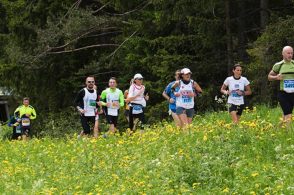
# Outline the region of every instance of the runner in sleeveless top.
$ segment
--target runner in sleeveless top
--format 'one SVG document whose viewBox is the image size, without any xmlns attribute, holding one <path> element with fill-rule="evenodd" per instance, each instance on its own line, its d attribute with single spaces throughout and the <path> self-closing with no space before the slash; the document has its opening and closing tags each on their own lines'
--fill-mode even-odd
<svg viewBox="0 0 294 195">
<path fill-rule="evenodd" d="M 86 87 L 80 90 L 76 97 L 75 102 L 77 108 L 80 114 L 80 118 L 83 129 L 80 134 L 79 136 L 88 135 L 90 134 L 91 130 L 90 125 L 94 127 L 95 122 L 95 118 L 96 114 L 95 113 L 98 106 L 97 102 L 98 98 L 97 91 L 94 89 L 95 81 L 93 76 L 88 76 L 86 79 Z M 98 132 L 94 132 L 94 135 L 99 133 Z"/>
<path fill-rule="evenodd" d="M 129 115 L 129 126 L 130 130 L 134 130 L 134 118 L 138 118 L 141 122 L 143 128 L 145 123 L 144 109 L 146 106 L 146 100 L 150 99 L 149 98 L 148 93 L 145 93 L 145 86 L 141 83 L 143 83 L 143 76 L 139 73 L 134 75 L 134 82 L 130 87 L 128 91 L 128 97 L 125 101 L 128 103 L 129 103 L 130 108 Z"/>
<path fill-rule="evenodd" d="M 278 99 L 281 107 L 283 111 L 283 122 L 284 122 L 288 125 L 290 125 L 292 120 L 292 116 L 294 103 L 294 61 L 292 60 L 293 56 L 293 48 L 289 46 L 285 46 L 282 51 L 283 60 L 282 61 L 275 64 L 270 72 L 268 76 L 269 81 L 273 81 L 277 80 L 280 81 L 280 90 L 278 93 Z"/>
<path fill-rule="evenodd" d="M 251 95 L 251 89 L 249 84 L 250 84 L 246 77 L 241 76 L 242 72 L 242 68 L 240 64 L 235 64 L 232 71 L 233 72 L 233 76 L 227 77 L 224 82 L 221 88 L 220 92 L 226 95 L 229 95 L 228 100 L 229 108 L 229 112 L 231 116 L 233 123 L 237 124 L 239 121 L 242 114 L 242 112 L 244 108 L 244 96 Z"/>
<path fill-rule="evenodd" d="M 175 82 L 172 86 L 172 88 L 176 97 L 176 114 L 178 115 L 181 122 L 181 127 L 183 128 L 192 123 L 192 119 L 195 111 L 194 108 L 194 101 L 195 95 L 196 97 L 198 93 L 202 93 L 202 90 L 198 83 L 192 80 L 191 77 L 192 72 L 187 68 L 181 69 L 180 80 Z M 177 87 L 180 88 L 176 92 Z"/>
<path fill-rule="evenodd" d="M 115 77 L 111 77 L 109 81 L 109 88 L 108 88 L 101 93 L 101 101 L 97 104 L 104 106 L 105 108 L 105 113 L 108 124 L 110 125 L 109 130 L 110 132 L 115 133 L 117 125 L 118 118 L 119 112 L 120 107 L 123 107 L 124 105 L 124 98 L 123 94 L 121 90 L 117 88 L 117 80 Z"/>
<path fill-rule="evenodd" d="M 168 101 L 169 105 L 169 115 L 171 115 L 176 125 L 177 126 L 181 127 L 181 122 L 178 115 L 176 113 L 176 98 L 172 90 L 172 85 L 181 78 L 180 77 L 181 70 L 177 70 L 175 73 L 175 77 L 176 81 L 173 81 L 169 83 L 165 89 L 162 94 L 164 98 Z M 178 86 L 175 90 L 176 93 L 179 89 Z"/>
</svg>

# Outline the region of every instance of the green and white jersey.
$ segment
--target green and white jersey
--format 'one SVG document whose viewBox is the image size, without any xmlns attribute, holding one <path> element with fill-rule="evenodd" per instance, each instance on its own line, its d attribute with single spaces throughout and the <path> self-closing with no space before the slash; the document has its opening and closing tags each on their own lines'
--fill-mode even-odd
<svg viewBox="0 0 294 195">
<path fill-rule="evenodd" d="M 288 93 L 294 93 L 294 62 L 292 59 L 291 62 L 286 62 L 283 60 L 274 65 L 272 69 L 276 74 L 282 74 L 283 78 L 284 79 L 280 81 L 280 90 L 284 91 Z"/>
<path fill-rule="evenodd" d="M 124 106 L 124 97 L 122 92 L 120 89 L 116 88 L 115 89 L 107 88 L 107 89 L 103 91 L 101 95 L 101 99 L 104 103 L 105 106 L 107 102 L 112 104 L 107 108 L 107 115 L 116 116 L 118 116 L 118 111 L 120 107 Z"/>
</svg>

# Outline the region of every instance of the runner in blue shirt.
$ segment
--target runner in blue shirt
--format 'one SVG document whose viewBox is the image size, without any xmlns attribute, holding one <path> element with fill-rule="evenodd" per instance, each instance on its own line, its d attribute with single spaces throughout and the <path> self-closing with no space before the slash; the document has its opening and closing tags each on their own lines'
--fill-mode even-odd
<svg viewBox="0 0 294 195">
<path fill-rule="evenodd" d="M 165 89 L 162 94 L 165 99 L 169 102 L 169 116 L 170 114 L 175 122 L 176 126 L 181 127 L 181 122 L 178 115 L 176 113 L 176 96 L 175 96 L 173 91 L 172 90 L 172 86 L 174 85 L 175 81 L 173 81 L 169 83 Z M 175 73 L 175 78 L 177 82 L 180 78 L 180 70 L 177 70 Z M 175 90 L 177 92 L 179 90 L 178 86 Z"/>
</svg>

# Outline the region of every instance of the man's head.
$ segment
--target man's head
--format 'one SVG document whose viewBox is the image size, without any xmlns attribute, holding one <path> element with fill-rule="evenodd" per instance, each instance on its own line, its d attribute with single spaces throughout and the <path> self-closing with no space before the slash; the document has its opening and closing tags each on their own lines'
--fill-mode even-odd
<svg viewBox="0 0 294 195">
<path fill-rule="evenodd" d="M 88 76 L 86 79 L 86 85 L 88 89 L 93 89 L 94 85 L 95 85 L 95 81 L 94 76 Z"/>
<path fill-rule="evenodd" d="M 176 70 L 175 75 L 175 79 L 178 80 L 180 79 L 181 71 L 182 70 Z"/>
<path fill-rule="evenodd" d="M 282 51 L 283 58 L 286 62 L 290 62 L 292 60 L 293 56 L 293 48 L 290 46 L 285 46 Z"/>
<path fill-rule="evenodd" d="M 111 77 L 109 81 L 109 87 L 113 89 L 117 87 L 117 79 L 115 77 Z"/>
<path fill-rule="evenodd" d="M 23 105 L 28 106 L 29 104 L 29 97 L 24 97 L 23 100 Z"/>
</svg>

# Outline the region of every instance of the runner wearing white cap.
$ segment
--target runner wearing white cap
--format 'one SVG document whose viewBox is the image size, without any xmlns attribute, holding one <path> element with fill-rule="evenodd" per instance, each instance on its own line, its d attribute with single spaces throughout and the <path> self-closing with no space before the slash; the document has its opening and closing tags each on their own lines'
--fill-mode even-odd
<svg viewBox="0 0 294 195">
<path fill-rule="evenodd" d="M 175 82 L 172 87 L 172 88 L 175 92 L 176 87 L 180 88 L 173 94 L 176 96 L 176 113 L 179 117 L 181 121 L 181 126 L 182 128 L 186 126 L 187 124 L 191 124 L 194 113 L 194 97 L 198 95 L 196 94 L 202 93 L 202 90 L 198 83 L 191 79 L 191 75 L 192 73 L 189 68 L 185 68 L 181 70 L 180 79 L 180 80 Z"/>
<path fill-rule="evenodd" d="M 133 80 L 134 80 L 128 91 L 128 96 L 126 100 L 127 104 L 128 102 L 130 107 L 129 110 L 129 126 L 130 130 L 134 130 L 134 118 L 138 118 L 142 125 L 142 127 L 145 123 L 144 109 L 146 106 L 146 100 L 150 99 L 149 98 L 148 93 L 145 92 L 145 86 L 141 83 L 143 83 L 143 77 L 140 73 L 136 73 L 138 74 L 135 74 Z"/>
</svg>

